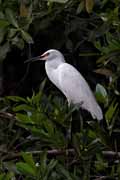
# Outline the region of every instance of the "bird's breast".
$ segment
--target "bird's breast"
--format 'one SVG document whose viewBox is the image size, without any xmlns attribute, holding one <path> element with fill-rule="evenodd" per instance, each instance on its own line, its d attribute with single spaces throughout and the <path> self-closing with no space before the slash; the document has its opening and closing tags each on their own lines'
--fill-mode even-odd
<svg viewBox="0 0 120 180">
<path fill-rule="evenodd" d="M 56 69 L 52 67 L 47 64 L 45 64 L 45 67 L 47 75 L 49 79 L 56 87 L 60 89 L 59 80 L 59 68 L 56 68 Z"/>
</svg>

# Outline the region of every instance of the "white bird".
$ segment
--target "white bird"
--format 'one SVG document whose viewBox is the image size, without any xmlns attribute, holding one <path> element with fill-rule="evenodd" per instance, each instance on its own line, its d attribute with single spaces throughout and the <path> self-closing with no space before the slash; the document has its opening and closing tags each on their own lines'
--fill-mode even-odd
<svg viewBox="0 0 120 180">
<path fill-rule="evenodd" d="M 51 49 L 47 51 L 40 56 L 33 58 L 30 60 L 27 61 L 36 60 L 45 60 L 45 68 L 47 75 L 49 79 L 57 88 L 61 90 L 64 95 L 66 96 L 68 103 L 69 104 L 78 105 L 82 108 L 88 111 L 92 115 L 93 119 L 101 120 L 103 119 L 103 115 L 102 111 L 95 98 L 88 84 L 84 78 L 76 68 L 69 64 L 65 61 L 64 57 L 60 51 L 53 49 Z"/>
</svg>

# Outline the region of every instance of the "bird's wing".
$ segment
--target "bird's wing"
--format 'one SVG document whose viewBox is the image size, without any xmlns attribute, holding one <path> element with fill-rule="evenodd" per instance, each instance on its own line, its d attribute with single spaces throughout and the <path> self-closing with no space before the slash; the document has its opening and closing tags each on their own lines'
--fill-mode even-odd
<svg viewBox="0 0 120 180">
<path fill-rule="evenodd" d="M 102 112 L 94 97 L 92 92 L 89 86 L 86 81 L 80 73 L 71 65 L 67 63 L 62 63 L 59 67 L 58 73 L 59 79 L 59 83 L 61 90 L 67 98 L 69 102 L 73 103 L 74 104 L 81 104 L 81 107 L 87 110 L 92 114 L 93 118 L 101 119 L 102 117 Z M 100 117 L 95 117 L 98 116 L 99 116 L 100 113 Z"/>
<path fill-rule="evenodd" d="M 87 101 L 88 98 L 92 96 L 93 98 L 93 95 L 86 81 L 83 77 L 72 65 L 65 63 L 64 63 L 59 66 L 59 81 L 61 89 L 63 92 L 69 99 L 70 100 L 74 103 L 80 103 L 80 101 Z"/>
</svg>

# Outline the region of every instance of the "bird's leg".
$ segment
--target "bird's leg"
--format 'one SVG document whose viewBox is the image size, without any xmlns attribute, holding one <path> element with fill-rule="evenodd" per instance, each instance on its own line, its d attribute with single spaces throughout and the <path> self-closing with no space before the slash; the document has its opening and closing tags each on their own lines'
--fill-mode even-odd
<svg viewBox="0 0 120 180">
<path fill-rule="evenodd" d="M 79 114 L 79 122 L 80 120 L 79 128 L 81 132 L 83 129 L 83 118 L 81 110 L 82 111 L 80 108 L 78 112 Z"/>
<path fill-rule="evenodd" d="M 68 124 L 69 122 L 67 133 L 67 137 L 68 141 L 71 141 L 72 135 L 72 113 L 71 115 L 72 111 L 71 113 L 71 107 L 72 109 L 70 101 L 68 99 L 68 109 L 70 112 L 69 120 Z"/>
<path fill-rule="evenodd" d="M 68 101 L 68 112 L 67 116 L 68 122 L 68 128 L 66 134 L 66 141 L 67 139 L 66 148 L 66 167 L 68 170 L 69 160 L 68 151 L 67 150 L 72 137 L 72 116 L 71 112 L 72 114 L 71 109 L 71 104 L 69 100 Z"/>
<path fill-rule="evenodd" d="M 66 136 L 67 140 L 66 149 L 70 148 L 69 147 L 70 142 L 71 144 L 72 134 L 72 111 L 73 113 L 76 108 L 77 107 L 73 106 L 72 105 L 68 100 L 68 112 L 67 116 L 68 122 L 68 127 Z M 66 167 L 68 167 L 69 162 L 68 151 L 66 151 Z"/>
<path fill-rule="evenodd" d="M 79 117 L 80 121 L 80 131 L 83 130 L 83 123 L 82 110 L 81 108 L 84 102 L 82 101 L 81 101 L 78 106 Z"/>
</svg>

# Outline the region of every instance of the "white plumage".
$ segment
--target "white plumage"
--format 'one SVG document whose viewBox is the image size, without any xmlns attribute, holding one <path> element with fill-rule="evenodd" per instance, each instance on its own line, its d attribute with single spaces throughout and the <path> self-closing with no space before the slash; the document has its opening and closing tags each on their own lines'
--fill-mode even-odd
<svg viewBox="0 0 120 180">
<path fill-rule="evenodd" d="M 80 105 L 80 107 L 90 112 L 93 118 L 93 119 L 97 119 L 99 120 L 103 119 L 103 115 L 102 111 L 95 98 L 87 82 L 86 81 L 77 69 L 71 65 L 65 62 L 64 56 L 57 50 L 52 49 L 45 52 L 45 53 L 40 56 L 40 60 L 46 60 L 45 63 L 45 67 L 47 75 L 51 82 L 58 88 L 59 88 L 66 97 L 68 101 L 68 103 L 76 104 Z"/>
</svg>

